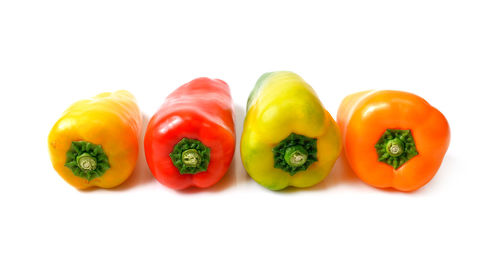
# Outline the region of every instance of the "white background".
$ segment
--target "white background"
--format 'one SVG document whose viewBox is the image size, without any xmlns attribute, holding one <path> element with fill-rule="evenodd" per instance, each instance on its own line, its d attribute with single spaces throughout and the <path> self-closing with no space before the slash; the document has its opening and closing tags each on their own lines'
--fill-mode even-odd
<svg viewBox="0 0 500 270">
<path fill-rule="evenodd" d="M 291 1 L 211 1 L 136 1 L 0 1 L 0 108 L 1 112 L 0 269 L 333 269 L 500 269 L 500 240 L 499 118 L 498 92 L 500 88 L 500 10 L 497 1 L 305 1 L 298 3 Z M 419 94 L 443 112 L 450 122 L 452 137 L 450 147 L 439 172 L 427 186 L 413 193 L 383 191 L 366 185 L 355 177 L 341 157 L 328 178 L 318 185 L 307 190 L 268 191 L 249 178 L 242 167 L 238 149 L 228 174 L 219 184 L 207 190 L 179 192 L 168 189 L 154 180 L 141 153 L 137 167 L 131 179 L 117 189 L 80 192 L 65 183 L 52 168 L 47 151 L 47 136 L 51 127 L 70 104 L 103 91 L 126 89 L 134 93 L 147 120 L 172 90 L 196 77 L 205 76 L 223 79 L 230 85 L 236 106 L 237 132 L 240 137 L 247 95 L 262 72 L 290 69 L 302 76 L 317 92 L 326 108 L 334 115 L 343 96 L 356 91 L 371 89 L 399 89 Z"/>
</svg>

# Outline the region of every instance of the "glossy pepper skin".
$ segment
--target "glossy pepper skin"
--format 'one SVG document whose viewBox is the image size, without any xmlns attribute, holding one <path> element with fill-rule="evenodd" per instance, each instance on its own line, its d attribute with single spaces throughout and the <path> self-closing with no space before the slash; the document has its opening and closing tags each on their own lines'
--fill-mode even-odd
<svg viewBox="0 0 500 270">
<path fill-rule="evenodd" d="M 399 91 L 383 90 L 385 91 L 365 91 L 348 96 L 342 101 L 337 117 L 342 133 L 345 152 L 348 162 L 357 176 L 370 185 L 380 188 L 392 188 L 402 191 L 415 191 L 430 181 L 438 170 L 448 148 L 450 137 L 450 131 L 448 123 L 443 114 L 420 97 L 410 93 Z"/>
<path fill-rule="evenodd" d="M 223 177 L 231 163 L 234 153 L 236 141 L 235 137 L 233 104 L 228 85 L 223 80 L 204 78 L 198 78 L 181 86 L 169 95 L 161 107 L 153 116 L 148 125 L 144 141 L 145 153 L 148 165 L 156 179 L 161 183 L 173 189 L 184 189 L 192 186 L 202 188 L 206 188 L 215 184 Z"/>
<path fill-rule="evenodd" d="M 48 145 L 51 160 L 54 168 L 62 178 L 77 189 L 86 189 L 93 186 L 105 188 L 111 188 L 119 185 L 127 179 L 134 170 L 138 155 L 138 140 L 142 121 L 140 112 L 133 95 L 123 89 L 112 93 L 106 92 L 89 99 L 79 101 L 70 106 L 52 128 L 48 137 Z"/>
<path fill-rule="evenodd" d="M 341 151 L 341 141 L 339 128 L 329 113 L 325 109 L 314 91 L 301 77 L 294 73 L 285 71 L 266 73 L 260 77 L 248 99 L 247 110 L 241 142 L 241 156 L 245 169 L 254 180 L 266 188 L 273 190 L 281 190 L 288 186 L 301 187 L 310 187 L 322 181 L 330 172 Z"/>
</svg>

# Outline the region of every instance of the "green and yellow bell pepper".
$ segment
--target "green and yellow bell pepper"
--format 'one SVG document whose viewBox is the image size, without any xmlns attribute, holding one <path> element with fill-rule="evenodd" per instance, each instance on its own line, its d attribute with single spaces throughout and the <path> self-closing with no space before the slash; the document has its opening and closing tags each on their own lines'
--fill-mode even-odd
<svg viewBox="0 0 500 270">
<path fill-rule="evenodd" d="M 289 186 L 302 187 L 310 187 L 322 181 L 329 173 L 341 151 L 341 140 L 339 128 L 329 113 L 323 106 L 313 89 L 300 76 L 291 72 L 282 71 L 266 73 L 260 77 L 249 97 L 247 104 L 247 112 L 240 147 L 241 158 L 244 166 L 249 175 L 258 183 L 271 190 L 280 190 Z"/>
</svg>

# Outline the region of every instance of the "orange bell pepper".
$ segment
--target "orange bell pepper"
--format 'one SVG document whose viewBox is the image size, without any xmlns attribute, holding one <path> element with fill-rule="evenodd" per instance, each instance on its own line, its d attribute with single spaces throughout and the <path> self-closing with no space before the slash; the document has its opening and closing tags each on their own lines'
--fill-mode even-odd
<svg viewBox="0 0 500 270">
<path fill-rule="evenodd" d="M 384 90 L 382 91 L 364 91 L 347 96 L 342 102 L 337 114 L 337 118 L 343 138 L 343 143 L 346 157 L 355 174 L 366 183 L 379 188 L 392 188 L 402 191 L 415 191 L 430 181 L 438 171 L 449 145 L 450 137 L 450 131 L 448 123 L 443 114 L 420 97 L 410 93 L 399 91 Z"/>
<path fill-rule="evenodd" d="M 139 151 L 139 137 L 142 121 L 140 110 L 133 95 L 124 89 L 112 93 L 108 92 L 102 93 L 90 99 L 80 100 L 69 107 L 55 124 L 49 133 L 48 142 L 50 157 L 54 168 L 66 182 L 78 189 L 87 189 L 93 187 L 110 188 L 120 185 L 131 175 L 135 167 Z"/>
</svg>

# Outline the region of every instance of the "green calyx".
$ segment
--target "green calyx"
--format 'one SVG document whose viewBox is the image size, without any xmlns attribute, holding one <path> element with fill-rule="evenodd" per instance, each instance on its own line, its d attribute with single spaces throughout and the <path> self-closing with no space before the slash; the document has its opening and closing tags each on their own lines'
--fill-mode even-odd
<svg viewBox="0 0 500 270">
<path fill-rule="evenodd" d="M 378 160 L 387 164 L 391 166 L 395 169 L 397 169 L 412 158 L 418 155 L 418 152 L 412 135 L 410 130 L 387 129 L 376 144 L 375 146 L 378 156 Z"/>
<path fill-rule="evenodd" d="M 96 145 L 89 142 L 83 141 L 73 141 L 69 149 L 66 154 L 66 161 L 65 166 L 72 170 L 73 174 L 80 177 L 87 179 L 89 181 L 98 177 L 102 176 L 110 167 L 107 155 L 105 153 L 101 145 Z"/>
<path fill-rule="evenodd" d="M 299 134 L 291 133 L 288 137 L 284 139 L 272 149 L 274 156 L 274 167 L 281 169 L 293 176 L 297 172 L 305 170 L 313 163 L 317 160 L 317 138 L 310 138 Z"/>
<path fill-rule="evenodd" d="M 210 148 L 206 147 L 202 142 L 194 139 L 184 138 L 174 146 L 173 151 L 169 155 L 174 165 L 178 169 L 181 174 L 194 174 L 205 171 L 207 170 L 210 159 Z"/>
</svg>

